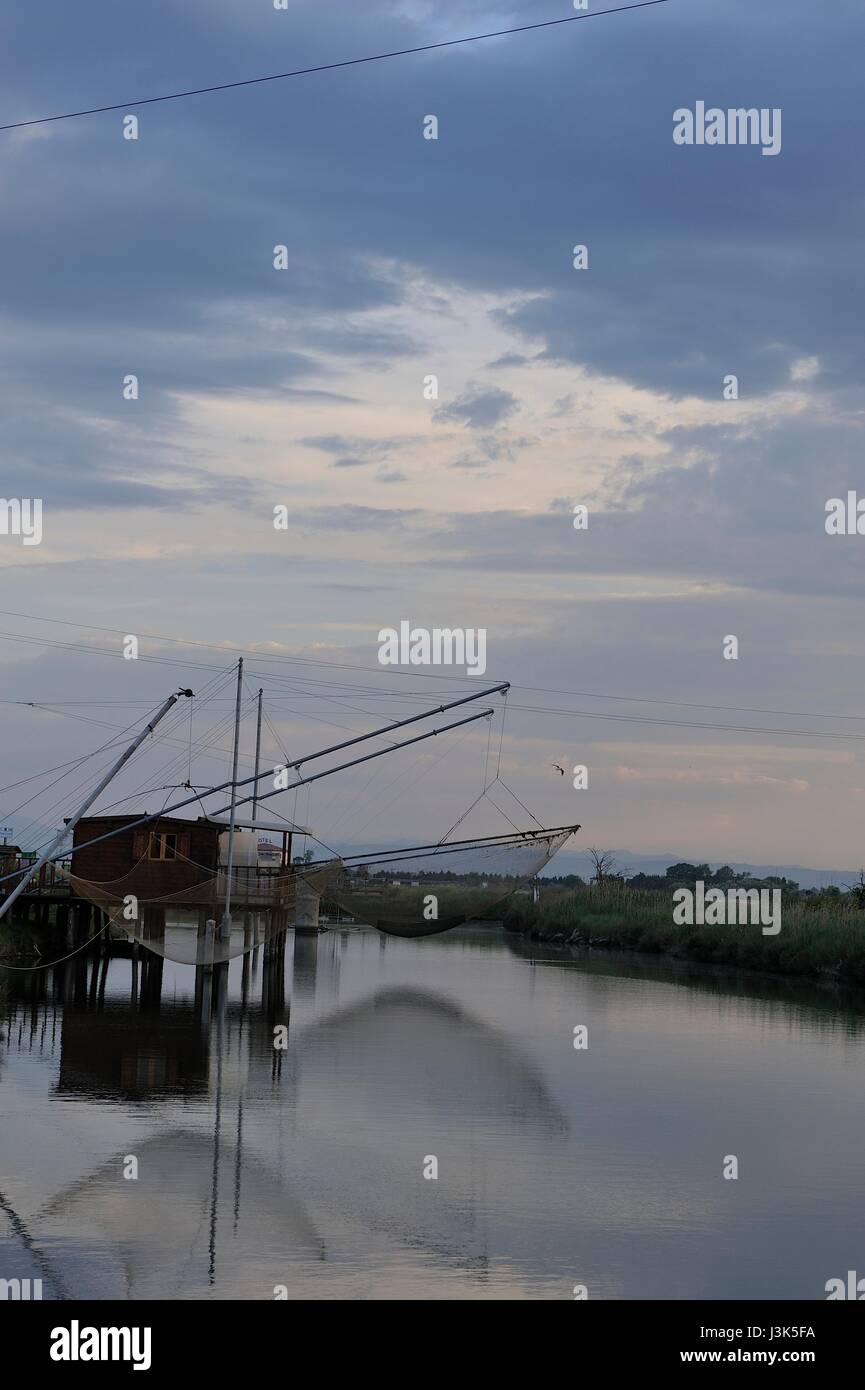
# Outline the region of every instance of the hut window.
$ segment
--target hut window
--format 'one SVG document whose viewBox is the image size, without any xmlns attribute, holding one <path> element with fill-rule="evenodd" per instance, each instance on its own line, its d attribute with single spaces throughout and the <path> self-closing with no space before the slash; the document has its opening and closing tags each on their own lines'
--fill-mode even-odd
<svg viewBox="0 0 865 1390">
<path fill-rule="evenodd" d="M 177 856 L 177 844 L 178 836 L 173 833 L 150 833 L 149 858 L 153 860 L 174 860 Z"/>
</svg>

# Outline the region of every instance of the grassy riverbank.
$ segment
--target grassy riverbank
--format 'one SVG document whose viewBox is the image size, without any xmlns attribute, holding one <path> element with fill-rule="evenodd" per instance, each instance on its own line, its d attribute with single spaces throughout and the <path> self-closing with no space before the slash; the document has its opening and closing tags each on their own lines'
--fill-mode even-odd
<svg viewBox="0 0 865 1390">
<path fill-rule="evenodd" d="M 33 950 L 34 931 L 33 927 L 3 919 L 0 923 L 0 961 L 16 959 L 23 952 Z"/>
<path fill-rule="evenodd" d="M 794 976 L 827 977 L 849 984 L 865 987 L 865 911 L 839 902 L 830 905 L 793 902 L 782 906 L 781 929 L 777 936 L 764 936 L 760 926 L 678 926 L 673 923 L 672 893 L 623 888 L 585 888 L 565 893 L 543 892 L 541 904 L 535 908 L 524 899 L 512 899 L 504 918 L 505 929 L 548 944 L 631 950 Z"/>
</svg>

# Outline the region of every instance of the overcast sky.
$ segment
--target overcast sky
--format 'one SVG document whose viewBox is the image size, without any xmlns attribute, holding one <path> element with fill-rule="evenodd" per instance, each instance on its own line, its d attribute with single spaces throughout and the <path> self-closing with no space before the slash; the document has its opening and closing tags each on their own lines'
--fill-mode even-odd
<svg viewBox="0 0 865 1390">
<path fill-rule="evenodd" d="M 487 629 L 487 675 L 515 682 L 508 712 L 501 752 L 501 776 L 543 823 L 582 822 L 582 842 L 700 858 L 859 866 L 865 798 L 864 537 L 825 534 L 826 500 L 865 490 L 862 443 L 863 304 L 860 76 L 865 20 L 860 0 L 682 0 L 483 42 L 151 106 L 135 99 L 574 14 L 570 0 L 514 3 L 305 0 L 159 0 L 136 6 L 12 1 L 0 20 L 0 124 L 117 102 L 121 110 L 0 133 L 3 497 L 43 499 L 43 543 L 0 534 L 0 630 L 29 640 L 0 639 L 0 699 L 143 702 L 45 712 L 3 707 L 2 785 L 94 749 L 180 682 L 201 688 L 231 666 L 234 648 L 341 663 L 364 671 L 271 664 L 284 677 L 328 677 L 329 687 L 268 684 L 267 757 L 300 752 L 419 706 L 408 693 L 462 694 L 487 680 L 398 676 L 377 667 L 378 630 L 400 624 Z M 486 724 L 323 785 L 299 808 L 332 844 L 438 837 L 484 786 Z M 696 105 L 781 109 L 782 147 L 674 145 L 673 111 Z M 23 838 L 30 818 L 53 826 L 96 761 L 18 810 L 45 782 L 0 793 L 0 820 Z M 102 802 L 186 779 L 184 711 L 172 736 Z M 199 784 L 227 777 L 230 730 L 191 769 Z M 186 649 L 141 636 L 141 655 L 182 664 L 121 660 L 125 633 L 173 636 L 213 646 Z M 231 711 L 228 685 L 195 716 L 194 737 Z M 494 793 L 509 816 L 530 823 L 500 786 Z M 487 804 L 477 830 L 508 829 Z M 139 139 L 123 139 L 123 115 L 138 114 Z M 589 767 L 589 789 L 572 789 L 573 765 Z M 588 246 L 588 270 L 573 269 L 574 245 Z M 540 714 L 539 705 L 617 718 Z M 126 375 L 139 377 L 139 399 L 123 400 Z M 588 529 L 573 528 L 574 505 L 589 507 Z M 738 377 L 739 399 L 724 400 L 724 377 Z M 273 529 L 276 505 L 289 508 L 288 530 Z M 739 638 L 738 660 L 722 656 L 727 635 Z M 155 793 L 117 809 L 158 808 Z M 285 244 L 288 269 L 274 270 L 274 246 Z M 804 734 L 684 727 L 684 722 Z M 438 117 L 438 140 L 423 138 L 427 116 Z"/>
</svg>

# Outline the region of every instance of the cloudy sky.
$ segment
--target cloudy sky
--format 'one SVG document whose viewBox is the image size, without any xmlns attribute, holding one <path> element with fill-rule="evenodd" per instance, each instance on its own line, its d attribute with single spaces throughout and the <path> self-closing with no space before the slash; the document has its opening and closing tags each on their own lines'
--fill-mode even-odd
<svg viewBox="0 0 865 1390">
<path fill-rule="evenodd" d="M 681 0 L 471 44 L 149 106 L 136 99 L 574 15 L 570 1 L 288 0 L 153 0 L 145 6 L 12 2 L 2 16 L 0 124 L 120 102 L 118 111 L 0 132 L 3 497 L 43 499 L 43 543 L 0 534 L 0 699 L 51 703 L 60 714 L 3 704 L 2 786 L 95 749 L 180 682 L 214 693 L 196 712 L 192 736 L 213 740 L 192 765 L 194 783 L 228 776 L 229 666 L 240 648 L 268 700 L 267 757 L 314 748 L 338 736 L 479 686 L 453 671 L 393 674 L 377 664 L 379 629 L 399 624 L 487 629 L 487 675 L 514 682 L 501 748 L 501 777 L 545 824 L 580 820 L 584 843 L 718 859 L 857 866 L 865 857 L 865 680 L 861 593 L 865 537 L 826 535 L 825 502 L 865 488 L 861 383 L 863 315 L 860 71 L 865 19 L 859 0 Z M 489 768 L 485 723 L 317 790 L 300 808 L 333 844 L 439 836 L 480 791 Z M 673 111 L 696 105 L 782 109 L 782 149 L 673 144 Z M 57 784 L 54 776 L 0 793 L 0 820 L 23 839 L 29 819 L 53 826 L 100 760 Z M 134 793 L 185 780 L 186 711 L 111 799 L 155 810 L 162 800 Z M 577 791 L 552 765 L 589 767 L 589 789 Z M 122 660 L 121 636 L 140 633 L 142 661 Z M 508 828 L 486 801 L 481 831 Z M 507 814 L 528 822 L 500 785 L 494 792 Z M 138 114 L 139 139 L 123 139 L 124 115 Z M 573 269 L 574 245 L 588 246 L 588 270 Z M 589 507 L 588 529 L 573 528 L 574 505 Z M 126 375 L 139 377 L 138 400 L 123 399 Z M 738 637 L 738 660 L 723 659 L 726 636 Z M 287 246 L 287 269 L 274 269 L 274 246 Z M 288 507 L 288 530 L 273 527 L 277 505 Z M 438 117 L 438 140 L 423 138 L 427 116 Z M 728 375 L 738 377 L 739 399 L 723 398 Z"/>
</svg>

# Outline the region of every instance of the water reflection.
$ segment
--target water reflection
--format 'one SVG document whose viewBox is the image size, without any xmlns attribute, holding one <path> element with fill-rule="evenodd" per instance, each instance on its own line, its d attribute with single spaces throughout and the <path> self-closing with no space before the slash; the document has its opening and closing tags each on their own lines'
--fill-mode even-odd
<svg viewBox="0 0 865 1390">
<path fill-rule="evenodd" d="M 266 1225 L 269 1239 L 291 1258 L 326 1259 L 325 1243 L 300 1198 L 274 1173 L 237 1148 L 247 1186 L 254 1194 L 254 1221 L 244 1222 L 242 1234 L 234 1221 L 232 1186 L 232 1165 L 222 1162 L 218 1124 L 210 1138 L 176 1130 L 136 1145 L 139 1179 L 118 1184 L 126 1155 L 119 1151 L 45 1204 L 36 1215 L 39 1229 L 65 1248 L 72 1245 L 75 1297 L 177 1298 L 215 1288 L 225 1275 L 220 1262 L 227 1262 L 231 1278 L 243 1267 L 261 1278 L 261 1255 L 253 1240 L 258 1227 Z M 75 1249 L 99 1252 L 98 1260 L 82 1261 Z M 274 1283 L 282 1265 L 272 1267 Z M 108 1282 L 116 1291 L 106 1296 Z"/>
<path fill-rule="evenodd" d="M 751 1001 L 751 1017 L 784 1017 L 789 1024 L 835 1033 L 842 1030 L 857 1038 L 865 1036 L 865 991 L 847 986 L 828 976 L 824 979 L 766 974 L 665 956 L 655 957 L 649 954 L 551 946 L 532 942 L 518 934 L 504 933 L 502 942 L 510 953 L 536 967 L 550 966 L 556 970 L 569 963 L 599 979 L 663 982 L 675 981 L 707 996 L 714 996 L 722 1007 L 732 998 Z"/>
<path fill-rule="evenodd" d="M 198 1296 L 223 1284 L 221 1261 L 228 1260 L 230 1285 L 253 1281 L 256 1297 L 270 1296 L 291 1263 L 328 1259 L 327 1241 L 292 1183 L 291 1173 L 320 1175 L 318 1185 L 339 1226 L 356 1221 L 411 1250 L 482 1273 L 487 1261 L 486 1242 L 476 1220 L 478 1157 L 473 1125 L 481 1110 L 506 1115 L 508 1127 L 546 1136 L 563 1133 L 567 1120 L 546 1089 L 541 1071 L 506 1037 L 439 992 L 418 988 L 378 989 L 360 1002 L 338 1005 L 340 941 L 336 935 L 289 937 L 287 970 L 285 937 L 245 956 L 233 991 L 227 965 L 195 969 L 192 999 L 169 997 L 163 959 L 120 945 L 54 969 L 16 977 L 7 1006 L 7 1051 L 31 1052 L 56 1062 L 52 1098 L 121 1106 L 128 1120 L 145 1110 L 147 1128 L 161 1125 L 158 1103 L 193 1107 L 190 1126 L 141 1137 L 141 1125 L 132 1126 L 129 1139 L 42 1202 L 30 1220 L 41 1241 L 40 1265 L 56 1297 L 123 1297 Z M 323 1096 L 327 1110 L 276 1147 L 268 1164 L 244 1147 L 244 1125 L 261 1121 L 260 1106 L 273 1103 L 274 1087 L 280 1093 L 279 1116 L 296 1122 L 300 1110 Z M 287 1050 L 274 1047 L 274 1027 L 290 1030 L 287 975 L 298 999 L 316 999 L 320 1011 Z M 449 1196 L 422 1178 L 429 1152 L 470 1176 Z M 211 1134 L 200 1133 L 202 1107 L 211 1111 Z M 122 1176 L 131 1158 L 137 1163 L 137 1179 Z"/>
<path fill-rule="evenodd" d="M 42 1277 L 47 1298 L 272 1298 L 279 1287 L 290 1297 L 570 1297 L 574 1282 L 587 1282 L 593 1297 L 814 1297 L 836 1269 L 853 1268 L 865 1234 L 856 1114 L 863 1075 L 862 1015 L 820 992 L 752 980 L 741 986 L 705 969 L 689 978 L 666 965 L 596 956 L 569 963 L 563 955 L 473 929 L 415 944 L 352 929 L 270 938 L 233 963 L 192 969 L 119 942 L 50 970 L 7 976 L 0 1006 L 0 1277 Z M 718 1177 L 724 1152 L 738 1152 L 749 1178 L 737 1188 Z M 571 1035 L 577 1022 L 589 1026 L 589 1051 L 575 1053 Z M 423 1177 L 430 1156 L 438 1162 L 438 1180 Z M 123 1177 L 134 1157 L 138 1178 Z"/>
</svg>

